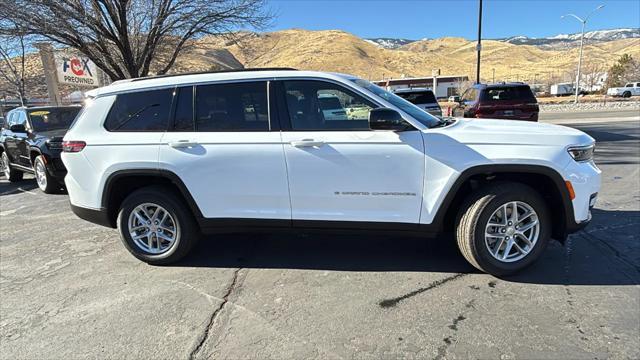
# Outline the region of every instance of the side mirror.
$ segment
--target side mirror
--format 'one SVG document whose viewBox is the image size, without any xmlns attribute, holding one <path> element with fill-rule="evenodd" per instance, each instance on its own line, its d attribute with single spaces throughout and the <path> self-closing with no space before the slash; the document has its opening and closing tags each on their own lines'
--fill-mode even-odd
<svg viewBox="0 0 640 360">
<path fill-rule="evenodd" d="M 397 111 L 392 109 L 386 108 L 378 108 L 370 110 L 369 115 L 369 123 L 370 129 L 375 130 L 386 130 L 401 131 L 406 130 L 410 127 Z"/>
<path fill-rule="evenodd" d="M 10 131 L 11 131 L 15 133 L 26 133 L 26 128 L 24 124 L 15 124 L 10 126 Z"/>
</svg>

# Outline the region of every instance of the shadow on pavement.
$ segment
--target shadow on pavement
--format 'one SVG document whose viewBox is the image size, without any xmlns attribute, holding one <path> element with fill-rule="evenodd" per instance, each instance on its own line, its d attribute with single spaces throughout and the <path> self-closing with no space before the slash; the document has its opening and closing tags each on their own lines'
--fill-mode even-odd
<svg viewBox="0 0 640 360">
<path fill-rule="evenodd" d="M 36 181 L 33 179 L 25 179 L 18 182 L 12 183 L 4 178 L 0 180 L 0 196 L 7 195 L 11 195 L 32 190 L 38 188 Z"/>
<path fill-rule="evenodd" d="M 434 239 L 427 239 L 416 237 L 388 236 L 359 234 L 345 235 L 280 233 L 276 234 L 224 234 L 204 237 L 192 255 L 175 266 L 182 266 L 228 268 L 291 269 L 380 272 L 391 271 L 459 273 L 480 273 L 469 265 L 459 253 L 451 236 Z M 639 284 L 638 264 L 634 264 L 606 246 L 607 239 L 593 239 L 594 235 L 577 233 L 571 236 L 564 247 L 553 240 L 543 255 L 535 264 L 518 275 L 505 278 L 506 281 L 526 283 L 570 285 L 626 285 Z M 626 227 L 622 236 L 636 230 L 638 226 L 628 226 L 640 223 L 640 213 L 636 211 L 614 211 L 594 210 L 594 223 L 607 224 L 609 228 Z M 636 238 L 634 246 L 637 251 L 640 246 Z"/>
</svg>

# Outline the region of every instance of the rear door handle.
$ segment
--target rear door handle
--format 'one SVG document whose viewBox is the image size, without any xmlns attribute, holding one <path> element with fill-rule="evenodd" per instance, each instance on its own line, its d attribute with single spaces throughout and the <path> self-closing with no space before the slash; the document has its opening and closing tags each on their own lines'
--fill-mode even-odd
<svg viewBox="0 0 640 360">
<path fill-rule="evenodd" d="M 167 143 L 173 148 L 189 148 L 194 147 L 198 145 L 198 143 L 194 141 L 184 140 L 180 140 L 176 141 Z"/>
<path fill-rule="evenodd" d="M 324 141 L 316 141 L 313 139 L 301 139 L 303 140 L 291 141 L 290 143 L 292 146 L 297 147 L 320 147 L 324 145 Z"/>
</svg>

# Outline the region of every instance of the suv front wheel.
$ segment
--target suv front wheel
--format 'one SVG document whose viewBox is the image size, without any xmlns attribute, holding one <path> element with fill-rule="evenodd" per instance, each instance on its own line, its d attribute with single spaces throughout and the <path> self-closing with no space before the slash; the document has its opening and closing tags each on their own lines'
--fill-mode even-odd
<svg viewBox="0 0 640 360">
<path fill-rule="evenodd" d="M 11 168 L 10 162 L 8 156 L 5 151 L 1 153 L 0 158 L 2 167 L 2 171 L 6 177 L 10 182 L 17 182 L 23 180 L 23 172 L 15 169 Z"/>
<path fill-rule="evenodd" d="M 174 195 L 171 190 L 160 187 L 148 187 L 136 191 L 127 197 L 122 203 L 117 220 L 118 229 L 120 233 L 121 239 L 128 251 L 137 258 L 150 264 L 157 265 L 169 264 L 177 261 L 186 256 L 199 239 L 199 233 L 198 227 L 190 211 L 181 199 Z"/>
<path fill-rule="evenodd" d="M 543 253 L 550 237 L 550 223 L 547 206 L 543 198 L 533 189 L 525 185 L 517 183 L 501 183 L 487 186 L 468 198 L 463 208 L 457 224 L 456 234 L 458 245 L 462 254 L 472 265 L 480 270 L 496 276 L 505 276 L 519 271 L 533 263 Z"/>
</svg>

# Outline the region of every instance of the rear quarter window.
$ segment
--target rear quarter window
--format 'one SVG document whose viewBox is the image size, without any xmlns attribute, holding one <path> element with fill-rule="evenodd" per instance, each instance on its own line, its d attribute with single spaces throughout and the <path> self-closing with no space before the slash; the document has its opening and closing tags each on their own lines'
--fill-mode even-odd
<svg viewBox="0 0 640 360">
<path fill-rule="evenodd" d="M 107 116 L 104 126 L 109 131 L 155 132 L 166 131 L 168 124 L 169 116 L 173 94 L 173 89 L 163 89 L 159 90 L 144 91 L 132 93 L 118 94 Z"/>
</svg>

